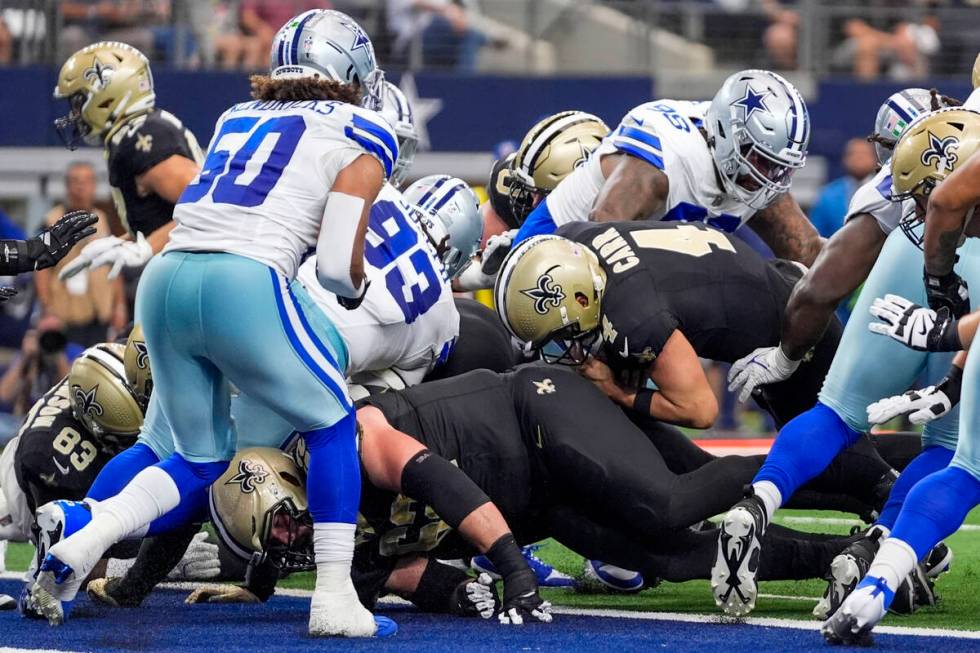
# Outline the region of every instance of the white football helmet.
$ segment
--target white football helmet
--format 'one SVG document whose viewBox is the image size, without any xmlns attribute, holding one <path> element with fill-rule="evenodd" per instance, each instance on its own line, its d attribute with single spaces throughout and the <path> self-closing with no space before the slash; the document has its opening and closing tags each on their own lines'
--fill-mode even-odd
<svg viewBox="0 0 980 653">
<path fill-rule="evenodd" d="M 804 100 L 797 90 L 780 75 L 764 70 L 744 70 L 730 76 L 712 100 L 706 114 L 705 125 L 712 154 L 726 191 L 752 208 L 761 209 L 789 190 L 793 173 L 805 164 L 810 131 L 810 120 Z"/>
<path fill-rule="evenodd" d="M 382 99 L 382 106 L 379 112 L 393 127 L 398 140 L 398 157 L 389 181 L 392 185 L 399 187 L 403 184 L 413 164 L 419 139 L 418 133 L 415 126 L 413 110 L 406 96 L 395 84 L 385 81 Z"/>
<path fill-rule="evenodd" d="M 372 42 L 360 25 L 349 16 L 339 11 L 317 9 L 304 12 L 287 21 L 275 36 L 270 54 L 270 75 L 274 78 L 321 76 L 344 83 L 358 85 L 362 95 L 362 106 L 375 110 L 380 109 L 384 78 L 383 72 L 377 66 Z"/>
<path fill-rule="evenodd" d="M 469 186 L 460 179 L 446 175 L 430 175 L 415 182 L 404 191 L 405 199 L 420 208 L 421 223 L 436 247 L 451 280 L 455 278 L 465 270 L 479 247 L 483 232 L 484 223 L 477 196 Z"/>
</svg>

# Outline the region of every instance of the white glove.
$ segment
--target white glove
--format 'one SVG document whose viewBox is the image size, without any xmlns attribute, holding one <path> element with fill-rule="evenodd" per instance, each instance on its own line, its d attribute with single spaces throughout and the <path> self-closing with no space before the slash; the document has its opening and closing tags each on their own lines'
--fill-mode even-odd
<svg viewBox="0 0 980 653">
<path fill-rule="evenodd" d="M 512 229 L 501 234 L 495 235 L 489 238 L 486 245 L 481 254 L 481 269 L 484 274 L 493 277 L 495 277 L 499 271 L 503 261 L 512 248 L 513 240 L 517 233 L 518 229 Z"/>
<path fill-rule="evenodd" d="M 148 262 L 153 255 L 152 248 L 142 233 L 137 233 L 135 241 L 124 240 L 115 236 L 110 236 L 93 241 L 83 248 L 76 259 L 64 267 L 59 274 L 59 279 L 64 280 L 69 278 L 88 268 L 96 268 L 106 265 L 112 265 L 107 279 L 115 279 L 124 267 L 139 267 Z"/>
<path fill-rule="evenodd" d="M 477 579 L 467 583 L 465 587 L 466 593 L 466 599 L 472 606 L 481 618 L 486 619 L 492 618 L 497 608 L 497 597 L 493 590 L 493 580 L 487 573 L 481 573 Z"/>
<path fill-rule="evenodd" d="M 881 424 L 889 421 L 899 415 L 907 414 L 911 423 L 920 425 L 937 419 L 947 414 L 951 409 L 954 403 L 943 390 L 935 386 L 929 386 L 923 389 L 909 391 L 903 394 L 886 398 L 873 403 L 866 408 L 870 424 Z"/>
<path fill-rule="evenodd" d="M 764 347 L 756 349 L 750 354 L 740 359 L 733 364 L 728 374 L 729 392 L 733 392 L 741 388 L 738 398 L 739 402 L 745 402 L 758 387 L 782 381 L 790 377 L 797 369 L 801 361 L 790 360 L 783 352 L 780 345 L 773 347 Z"/>
<path fill-rule="evenodd" d="M 872 316 L 882 321 L 869 323 L 868 328 L 874 333 L 888 336 L 910 348 L 919 351 L 951 351 L 960 349 L 956 323 L 945 309 L 938 313 L 933 309 L 918 305 L 900 296 L 888 294 L 883 298 L 875 298 L 869 310 Z"/>
<path fill-rule="evenodd" d="M 183 581 L 206 580 L 217 577 L 220 573 L 220 564 L 217 545 L 206 541 L 208 534 L 202 531 L 195 535 L 183 557 L 168 575 L 167 579 L 173 581 Z"/>
<path fill-rule="evenodd" d="M 453 282 L 455 288 L 463 292 L 467 292 L 491 288 L 494 286 L 496 275 L 488 275 L 483 273 L 480 261 L 477 257 L 472 264 L 468 265 L 458 277 Z"/>
</svg>

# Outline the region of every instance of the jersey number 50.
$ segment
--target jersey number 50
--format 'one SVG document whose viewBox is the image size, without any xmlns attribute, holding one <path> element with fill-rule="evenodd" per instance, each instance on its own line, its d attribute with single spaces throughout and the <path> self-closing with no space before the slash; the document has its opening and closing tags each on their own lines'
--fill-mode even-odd
<svg viewBox="0 0 980 653">
<path fill-rule="evenodd" d="M 179 203 L 194 203 L 205 197 L 213 188 L 212 202 L 247 207 L 260 206 L 280 178 L 293 155 L 306 128 L 304 117 L 297 115 L 288 115 L 266 119 L 260 123 L 260 117 L 242 117 L 226 120 L 217 134 L 207 155 L 197 182 L 187 186 L 180 198 Z M 277 135 L 275 145 L 270 149 L 263 149 L 267 154 L 261 168 L 247 184 L 239 184 L 238 179 L 269 135 Z M 221 148 L 226 136 L 234 134 L 249 134 L 243 145 L 232 155 L 230 150 Z"/>
</svg>

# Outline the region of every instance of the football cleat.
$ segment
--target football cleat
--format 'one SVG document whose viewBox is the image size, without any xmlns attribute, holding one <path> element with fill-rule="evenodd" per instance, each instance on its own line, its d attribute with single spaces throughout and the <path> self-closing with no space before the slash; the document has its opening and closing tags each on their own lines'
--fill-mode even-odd
<svg viewBox="0 0 980 653">
<path fill-rule="evenodd" d="M 358 598 L 352 582 L 348 579 L 340 591 L 328 592 L 321 589 L 315 590 L 312 596 L 308 629 L 310 635 L 316 637 L 388 637 L 397 633 L 398 628 L 396 623 L 387 617 L 375 616 L 365 608 Z"/>
<path fill-rule="evenodd" d="M 587 588 L 597 588 L 616 592 L 633 593 L 641 591 L 645 585 L 644 578 L 639 572 L 628 570 L 596 560 L 584 560 L 582 585 Z"/>
<path fill-rule="evenodd" d="M 12 610 L 17 607 L 17 601 L 12 597 L 8 595 L 4 594 L 0 594 L 0 611 Z"/>
<path fill-rule="evenodd" d="M 952 550 L 943 542 L 939 542 L 927 555 L 923 563 L 922 563 L 927 577 L 932 580 L 936 579 L 941 575 L 949 571 L 954 557 Z"/>
<path fill-rule="evenodd" d="M 754 609 L 757 596 L 757 575 L 761 551 L 761 540 L 767 526 L 766 514 L 761 500 L 754 496 L 749 496 L 738 503 L 725 515 L 719 531 L 718 550 L 711 574 L 711 586 L 716 603 L 727 616 L 745 617 Z"/>
<path fill-rule="evenodd" d="M 882 533 L 880 529 L 872 527 L 865 536 L 853 542 L 833 559 L 827 577 L 828 584 L 823 596 L 811 613 L 818 619 L 826 620 L 836 612 L 844 600 L 854 589 L 867 572 L 879 548 Z"/>
<path fill-rule="evenodd" d="M 868 646 L 872 644 L 871 631 L 885 616 L 895 595 L 888 587 L 884 579 L 875 577 L 865 577 L 844 601 L 834 615 L 823 624 L 821 631 L 826 641 L 832 644 Z"/>
<path fill-rule="evenodd" d="M 530 568 L 534 572 L 537 579 L 538 587 L 570 587 L 576 585 L 573 578 L 561 572 L 537 557 L 536 552 L 540 549 L 541 545 L 536 544 L 523 547 L 522 553 Z M 487 573 L 494 581 L 500 581 L 501 577 L 491 561 L 485 555 L 479 555 L 472 558 L 470 564 L 471 568 L 479 573 Z"/>
</svg>

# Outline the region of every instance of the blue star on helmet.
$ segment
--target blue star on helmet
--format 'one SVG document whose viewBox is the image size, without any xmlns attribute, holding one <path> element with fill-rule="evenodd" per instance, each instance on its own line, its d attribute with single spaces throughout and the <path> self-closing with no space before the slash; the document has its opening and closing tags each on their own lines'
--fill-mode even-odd
<svg viewBox="0 0 980 653">
<path fill-rule="evenodd" d="M 745 95 L 741 98 L 732 103 L 732 106 L 739 106 L 743 108 L 745 112 L 744 119 L 747 121 L 754 111 L 770 112 L 763 99 L 770 94 L 770 90 L 766 90 L 761 93 L 756 92 L 750 85 L 746 85 Z"/>
<path fill-rule="evenodd" d="M 352 51 L 367 47 L 371 44 L 371 42 L 368 36 L 358 24 L 351 21 L 343 21 L 341 24 L 354 34 L 354 41 L 350 49 Z"/>
</svg>

